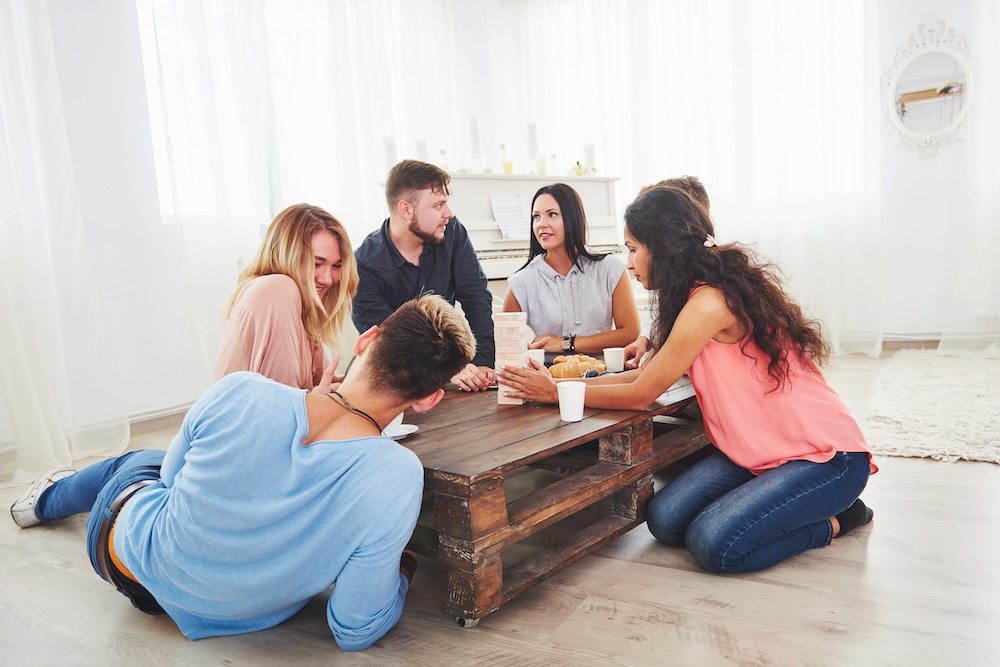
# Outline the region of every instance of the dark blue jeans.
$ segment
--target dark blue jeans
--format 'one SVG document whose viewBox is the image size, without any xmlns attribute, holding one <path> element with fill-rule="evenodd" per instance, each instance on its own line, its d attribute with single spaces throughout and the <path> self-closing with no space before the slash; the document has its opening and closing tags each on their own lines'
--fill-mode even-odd
<svg viewBox="0 0 1000 667">
<path fill-rule="evenodd" d="M 792 461 L 756 476 L 716 451 L 681 474 L 653 497 L 648 505 L 646 515 L 648 527 L 656 539 L 668 545 L 686 545 L 699 565 L 711 572 L 751 572 L 767 568 L 805 550 L 828 545 L 833 537 L 830 518 L 849 507 L 865 488 L 870 472 L 868 452 L 838 453 L 827 463 Z"/>
<path fill-rule="evenodd" d="M 160 479 L 160 469 L 165 452 L 161 450 L 139 450 L 114 458 L 99 462 L 55 483 L 40 496 L 35 509 L 35 514 L 42 522 L 53 521 L 84 512 L 91 512 L 86 526 L 88 555 L 96 572 L 101 574 L 98 562 L 98 536 L 104 517 L 111 517 L 110 506 L 123 490 L 138 481 Z"/>
</svg>

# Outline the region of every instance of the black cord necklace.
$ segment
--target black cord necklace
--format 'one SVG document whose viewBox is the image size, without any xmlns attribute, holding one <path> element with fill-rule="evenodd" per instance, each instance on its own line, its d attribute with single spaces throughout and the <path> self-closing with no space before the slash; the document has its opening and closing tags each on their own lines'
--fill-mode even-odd
<svg viewBox="0 0 1000 667">
<path fill-rule="evenodd" d="M 357 414 L 365 418 L 382 434 L 382 429 L 376 421 L 367 413 L 353 406 L 338 392 L 334 391 L 327 395 L 335 404 L 339 405 L 350 412 Z M 339 401 L 333 397 L 338 397 Z"/>
</svg>

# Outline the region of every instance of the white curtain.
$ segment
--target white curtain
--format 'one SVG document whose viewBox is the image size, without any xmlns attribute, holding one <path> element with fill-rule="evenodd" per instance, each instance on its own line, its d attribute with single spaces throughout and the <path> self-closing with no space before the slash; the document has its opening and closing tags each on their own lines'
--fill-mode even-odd
<svg viewBox="0 0 1000 667">
<path fill-rule="evenodd" d="M 199 368 L 203 388 L 211 382 L 228 299 L 237 282 L 239 271 L 256 251 L 264 229 L 283 206 L 274 195 L 273 180 L 280 172 L 273 142 L 272 100 L 264 22 L 265 0 L 138 0 L 137 4 L 162 219 L 177 232 L 184 249 L 185 265 L 178 267 L 187 287 L 189 313 L 198 337 L 200 357 L 189 361 Z"/>
<path fill-rule="evenodd" d="M 322 206 L 342 219 L 356 245 L 386 216 L 381 187 L 388 167 L 405 156 L 425 159 L 454 170 L 474 165 L 479 152 L 485 167 L 500 170 L 500 144 L 519 173 L 532 169 L 527 126 L 534 125 L 537 146 L 554 178 L 591 157 L 599 173 L 620 176 L 619 203 L 622 208 L 645 183 L 685 173 L 699 175 L 709 188 L 720 239 L 751 242 L 786 270 L 789 286 L 813 315 L 821 318 L 837 352 L 880 350 L 878 190 L 877 62 L 870 44 L 874 13 L 864 0 L 760 0 L 750 3 L 728 0 L 531 0 L 455 4 L 449 0 L 213 0 L 138 0 L 163 216 L 184 235 L 193 318 L 200 327 L 206 383 L 222 326 L 222 310 L 241 264 L 258 244 L 261 229 L 279 209 L 302 200 Z M 461 12 L 463 31 L 456 30 L 455 13 Z"/>
<path fill-rule="evenodd" d="M 280 2 L 225 0 L 138 0 L 162 205 L 166 220 L 203 233 L 208 220 L 220 225 L 235 219 L 265 225 L 284 206 L 305 201 L 325 208 L 342 220 L 357 243 L 387 215 L 380 185 L 392 163 L 407 156 L 442 162 L 464 136 L 459 118 L 467 113 L 455 75 L 456 52 L 450 2 L 439 0 L 284 0 Z"/>
<path fill-rule="evenodd" d="M 455 43 L 449 2 L 438 0 L 290 0 L 279 2 L 231 0 L 138 0 L 140 24 L 163 221 L 176 227 L 184 242 L 192 318 L 199 330 L 205 385 L 210 380 L 227 302 L 241 267 L 258 247 L 262 231 L 277 212 L 294 203 L 307 202 L 325 208 L 341 220 L 356 245 L 387 216 L 381 185 L 390 166 L 405 156 L 441 161 L 440 149 L 456 140 L 460 104 L 454 73 Z"/>
<path fill-rule="evenodd" d="M 539 151 L 556 156 L 558 174 L 585 156 L 584 144 L 593 143 L 597 172 L 621 177 L 621 205 L 629 203 L 641 185 L 673 176 L 696 175 L 707 185 L 719 240 L 751 243 L 785 270 L 789 287 L 812 315 L 820 318 L 836 352 L 880 353 L 881 345 L 878 126 L 878 72 L 873 9 L 863 1 L 825 0 L 805 3 L 794 0 L 522 0 L 511 5 L 519 14 L 518 42 L 510 64 L 493 70 L 494 83 L 511 103 L 492 117 L 511 136 L 523 136 L 516 123 L 526 119 L 537 123 Z"/>
<path fill-rule="evenodd" d="M 47 468 L 69 466 L 78 458 L 119 453 L 127 444 L 129 435 L 124 396 L 115 373 L 82 222 L 55 61 L 47 2 L 11 0 L 0 4 L 0 398 L 0 486 L 25 483 Z"/>
<path fill-rule="evenodd" d="M 1000 128 L 997 121 L 1000 116 L 1000 30 L 1000 4 L 992 0 L 974 0 L 970 39 L 972 76 L 970 82 L 970 107 L 968 127 L 965 141 L 969 164 L 966 191 L 962 193 L 959 215 L 954 225 L 943 229 L 942 233 L 955 234 L 958 239 L 954 261 L 953 293 L 945 319 L 948 329 L 943 333 L 939 350 L 946 353 L 977 354 L 1000 357 L 1000 266 L 995 255 L 1000 248 Z"/>
<path fill-rule="evenodd" d="M 306 201 L 324 207 L 343 222 L 356 246 L 389 215 L 382 188 L 388 169 L 402 158 L 415 158 L 446 165 L 449 158 L 467 154 L 467 121 L 469 100 L 458 80 L 458 54 L 450 0 L 292 0 L 269 3 L 266 14 L 277 144 L 282 162 L 278 179 L 286 201 Z"/>
</svg>

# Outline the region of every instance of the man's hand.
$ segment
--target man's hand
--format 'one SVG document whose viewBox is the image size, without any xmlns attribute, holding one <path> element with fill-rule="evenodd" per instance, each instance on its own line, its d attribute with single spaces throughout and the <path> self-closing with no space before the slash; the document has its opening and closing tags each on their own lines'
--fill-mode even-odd
<svg viewBox="0 0 1000 667">
<path fill-rule="evenodd" d="M 624 367 L 630 369 L 634 369 L 638 367 L 648 348 L 649 339 L 644 336 L 639 336 L 635 341 L 624 348 L 625 362 Z"/>
<path fill-rule="evenodd" d="M 320 383 L 311 390 L 311 393 L 318 393 L 329 394 L 338 389 L 345 376 L 335 374 L 340 360 L 340 354 L 335 354 L 331 363 L 324 370 Z"/>
<path fill-rule="evenodd" d="M 457 374 L 451 378 L 451 382 L 464 391 L 482 391 L 488 389 L 496 384 L 496 376 L 494 370 L 488 367 L 482 366 L 476 366 L 470 363 Z"/>
<path fill-rule="evenodd" d="M 406 577 L 407 581 L 411 581 L 417 568 L 416 553 L 408 549 L 404 549 L 401 555 L 400 562 L 400 572 Z"/>
</svg>

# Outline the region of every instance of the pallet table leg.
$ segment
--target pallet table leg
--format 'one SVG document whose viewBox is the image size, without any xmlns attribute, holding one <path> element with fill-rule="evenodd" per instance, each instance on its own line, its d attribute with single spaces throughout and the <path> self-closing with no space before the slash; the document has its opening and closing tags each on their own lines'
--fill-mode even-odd
<svg viewBox="0 0 1000 667">
<path fill-rule="evenodd" d="M 653 454 L 653 433 L 652 418 L 615 431 L 599 438 L 599 458 L 601 462 L 616 463 L 631 466 L 649 459 Z"/>
<path fill-rule="evenodd" d="M 503 592 L 503 568 L 500 553 L 495 553 L 479 562 L 461 566 L 451 565 L 447 568 L 447 609 L 456 615 L 463 627 L 472 627 L 479 619 L 500 606 Z"/>
<path fill-rule="evenodd" d="M 645 508 L 653 494 L 652 476 L 649 475 L 622 489 L 612 494 L 612 502 L 611 509 L 612 513 L 635 521 L 639 523 L 645 519 Z"/>
</svg>

